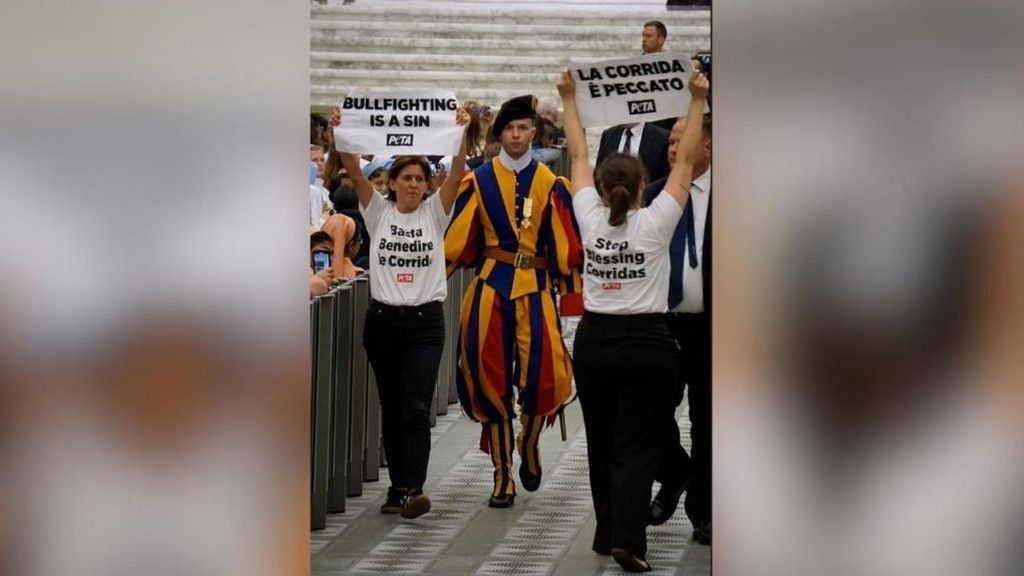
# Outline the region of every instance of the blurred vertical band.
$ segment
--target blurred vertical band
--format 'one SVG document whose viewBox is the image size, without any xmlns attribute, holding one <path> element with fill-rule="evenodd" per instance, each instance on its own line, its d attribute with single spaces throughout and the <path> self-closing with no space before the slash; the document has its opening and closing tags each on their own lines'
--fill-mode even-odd
<svg viewBox="0 0 1024 576">
<path fill-rule="evenodd" d="M 307 2 L 100 0 L 94 2 L 9 0 L 0 7 L 0 298 L 0 573 L 20 575 L 120 574 L 269 575 L 308 574 L 308 332 L 306 219 L 309 11 Z"/>
<path fill-rule="evenodd" d="M 1023 120 L 1021 2 L 779 0 L 715 2 L 713 23 L 715 143 L 714 410 L 714 572 L 722 575 L 1024 574 L 1019 544 L 1024 538 L 1024 408 L 1024 265 L 1022 149 Z"/>
</svg>

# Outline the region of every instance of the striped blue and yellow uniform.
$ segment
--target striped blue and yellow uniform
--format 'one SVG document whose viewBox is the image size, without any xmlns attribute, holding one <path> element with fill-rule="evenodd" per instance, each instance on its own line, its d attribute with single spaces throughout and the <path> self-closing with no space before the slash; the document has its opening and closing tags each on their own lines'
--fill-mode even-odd
<svg viewBox="0 0 1024 576">
<path fill-rule="evenodd" d="M 518 401 L 525 425 L 526 453 L 535 453 L 539 426 L 545 416 L 555 415 L 571 393 L 572 364 L 561 335 L 551 287 L 556 284 L 562 293 L 579 293 L 582 250 L 578 227 L 574 219 L 568 179 L 555 176 L 548 167 L 534 160 L 517 174 L 494 158 L 466 176 L 462 182 L 444 244 L 449 274 L 458 267 L 473 267 L 476 273 L 464 296 L 461 319 L 457 387 L 464 412 L 478 422 L 499 424 L 484 430 L 483 446 L 491 445 L 492 457 L 512 451 L 513 390 L 518 390 Z M 484 256 L 487 248 L 547 258 L 547 269 L 521 268 Z M 507 478 L 499 478 L 499 463 L 496 459 L 496 492 L 514 493 L 514 488 L 498 490 Z M 530 210 L 525 209 L 527 197 L 533 202 Z"/>
</svg>

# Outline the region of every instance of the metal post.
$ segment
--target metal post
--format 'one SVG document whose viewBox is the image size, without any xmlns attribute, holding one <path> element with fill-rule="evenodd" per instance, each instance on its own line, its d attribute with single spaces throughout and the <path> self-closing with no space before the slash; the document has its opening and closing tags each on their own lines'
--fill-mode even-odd
<svg viewBox="0 0 1024 576">
<path fill-rule="evenodd" d="M 452 343 L 450 354 L 446 360 L 451 368 L 452 376 L 449 381 L 448 398 L 448 403 L 458 403 L 458 396 L 456 383 L 458 366 L 457 361 L 458 356 L 457 352 L 459 344 L 462 303 L 464 295 L 470 276 L 470 270 L 460 269 L 453 274 L 454 286 L 452 305 L 451 323 L 448 329 L 448 336 Z"/>
<path fill-rule="evenodd" d="M 315 306 L 316 312 L 316 367 L 314 413 L 314 446 L 313 491 L 311 518 L 313 529 L 321 529 L 326 527 L 326 517 L 328 505 L 328 489 L 330 446 L 330 425 L 332 369 L 334 297 L 323 297 L 317 299 Z"/>
<path fill-rule="evenodd" d="M 348 491 L 348 470 L 350 427 L 352 324 L 351 313 L 351 286 L 346 284 L 334 292 L 335 306 L 334 323 L 335 327 L 334 364 L 334 375 L 332 391 L 332 426 L 331 467 L 329 479 L 329 498 L 328 511 L 334 513 L 346 512 L 345 496 Z"/>
<path fill-rule="evenodd" d="M 361 391 L 362 401 L 358 406 L 353 404 L 353 410 L 359 410 L 363 426 L 358 443 L 353 442 L 353 448 L 360 448 L 360 467 L 354 468 L 354 472 L 362 469 L 364 481 L 374 481 L 380 478 L 378 466 L 371 467 L 366 464 L 370 454 L 379 453 L 380 422 L 379 417 L 379 397 L 375 386 L 371 389 L 368 385 L 368 362 L 362 338 L 369 301 L 368 275 L 363 274 L 355 280 L 354 332 L 353 361 L 353 390 Z"/>
<path fill-rule="evenodd" d="M 451 276 L 447 280 L 447 298 L 442 302 L 444 329 L 444 343 L 441 355 L 436 383 L 435 403 L 438 415 L 448 414 L 448 394 L 449 382 L 453 375 L 451 364 L 448 360 L 451 352 L 452 341 L 450 337 L 450 333 L 452 302 L 455 297 L 453 293 L 454 280 Z"/>
<path fill-rule="evenodd" d="M 368 403 L 367 408 L 368 418 L 367 444 L 365 465 L 366 469 L 365 479 L 371 481 L 379 481 L 380 477 L 379 470 L 382 466 L 381 453 L 382 449 L 381 434 L 381 419 L 379 394 L 374 373 L 372 367 L 368 363 L 367 370 L 367 377 Z"/>
<path fill-rule="evenodd" d="M 347 350 L 349 369 L 348 373 L 351 399 L 349 417 L 350 426 L 348 470 L 348 496 L 358 496 L 362 494 L 365 443 L 367 391 L 365 383 L 365 353 L 361 363 L 357 351 L 362 350 L 361 342 L 364 317 L 356 313 L 358 296 L 356 292 L 357 282 L 352 280 L 348 311 L 349 324 L 352 328 L 352 341 Z"/>
<path fill-rule="evenodd" d="M 310 389 L 309 433 L 310 445 L 309 459 L 310 481 L 311 529 L 315 530 L 325 528 L 326 520 L 324 518 L 324 526 L 317 527 L 317 503 L 318 499 L 316 478 L 317 474 L 316 467 L 317 463 L 316 456 L 316 389 L 317 349 L 317 308 L 315 300 L 311 300 L 309 321 L 310 331 Z"/>
</svg>

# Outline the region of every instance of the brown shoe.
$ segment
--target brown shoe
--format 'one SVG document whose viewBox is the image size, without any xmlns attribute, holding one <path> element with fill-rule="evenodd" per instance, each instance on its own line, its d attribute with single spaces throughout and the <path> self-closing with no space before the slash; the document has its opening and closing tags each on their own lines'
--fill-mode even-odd
<svg viewBox="0 0 1024 576">
<path fill-rule="evenodd" d="M 428 512 L 431 508 L 431 500 L 419 490 L 411 490 L 408 495 L 404 506 L 401 512 L 402 517 L 408 519 L 414 519 Z"/>
<path fill-rule="evenodd" d="M 613 547 L 611 553 L 615 561 L 621 566 L 624 571 L 636 573 L 643 572 L 648 572 L 652 570 L 651 566 L 643 559 L 636 556 L 624 549 L 617 547 Z"/>
</svg>

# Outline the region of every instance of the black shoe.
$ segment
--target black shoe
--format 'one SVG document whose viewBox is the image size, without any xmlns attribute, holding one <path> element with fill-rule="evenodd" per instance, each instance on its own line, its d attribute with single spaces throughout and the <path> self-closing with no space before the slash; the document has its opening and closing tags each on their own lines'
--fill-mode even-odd
<svg viewBox="0 0 1024 576">
<path fill-rule="evenodd" d="M 643 559 L 636 556 L 622 548 L 613 547 L 611 553 L 616 562 L 621 566 L 624 571 L 629 572 L 648 572 L 652 570 L 651 566 Z"/>
<path fill-rule="evenodd" d="M 610 546 L 594 544 L 592 547 L 592 551 L 601 556 L 609 556 L 612 554 Z"/>
<path fill-rule="evenodd" d="M 407 490 L 403 488 L 389 487 L 387 494 L 387 498 L 380 510 L 382 514 L 398 514 L 402 512 L 406 502 Z"/>
<path fill-rule="evenodd" d="M 514 505 L 515 495 L 513 494 L 504 494 L 506 495 L 495 496 L 491 496 L 487 505 L 492 508 L 509 508 Z"/>
<path fill-rule="evenodd" d="M 542 470 L 538 461 L 537 466 L 538 474 L 533 476 L 525 462 L 522 462 L 519 469 L 519 475 L 523 488 L 531 492 L 535 491 L 540 487 Z"/>
<path fill-rule="evenodd" d="M 419 490 L 412 490 L 407 493 L 404 507 L 401 511 L 402 518 L 411 519 L 416 518 L 428 512 L 431 508 L 431 500 Z"/>
<path fill-rule="evenodd" d="M 695 522 L 690 520 L 694 527 L 693 535 L 693 539 L 700 544 L 711 545 L 711 522 L 701 522 L 699 521 Z"/>
<path fill-rule="evenodd" d="M 673 487 L 663 484 L 654 498 L 650 507 L 650 525 L 655 526 L 662 525 L 670 519 L 678 507 L 679 501 L 688 483 L 684 482 L 677 487 Z"/>
</svg>

